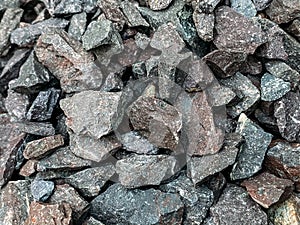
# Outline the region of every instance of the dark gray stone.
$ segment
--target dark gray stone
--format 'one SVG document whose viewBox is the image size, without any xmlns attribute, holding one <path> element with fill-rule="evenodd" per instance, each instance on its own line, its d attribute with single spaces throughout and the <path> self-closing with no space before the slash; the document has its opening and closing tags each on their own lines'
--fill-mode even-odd
<svg viewBox="0 0 300 225">
<path fill-rule="evenodd" d="M 123 13 L 125 16 L 126 17 L 128 26 L 131 27 L 143 26 L 148 27 L 149 25 L 145 19 L 143 18 L 135 5 L 127 0 L 122 2 L 121 2 L 120 6 L 121 6 Z"/>
<path fill-rule="evenodd" d="M 267 8 L 272 1 L 273 0 L 252 0 L 257 10 L 258 11 L 262 11 Z"/>
<path fill-rule="evenodd" d="M 108 224 L 125 225 L 138 225 L 142 224 L 149 225 L 168 224 L 177 225 L 181 224 L 182 220 L 183 208 L 184 206 L 180 199 L 179 195 L 175 194 L 164 193 L 155 189 L 141 190 L 137 189 L 133 190 L 128 190 L 119 184 L 115 184 L 107 189 L 104 193 L 95 198 L 91 203 L 91 215 L 100 221 L 104 221 Z"/>
<path fill-rule="evenodd" d="M 300 41 L 300 19 L 295 19 L 289 26 L 287 29 L 287 30 L 291 35 L 295 36 L 298 41 Z"/>
<path fill-rule="evenodd" d="M 207 42 L 212 41 L 213 39 L 213 33 L 214 29 L 215 17 L 213 13 L 212 14 L 208 14 L 200 12 L 197 10 L 195 10 L 193 14 L 193 20 L 195 24 L 197 31 L 198 34 L 201 39 Z"/>
<path fill-rule="evenodd" d="M 50 181 L 38 180 L 33 180 L 30 187 L 31 189 L 31 193 L 35 201 L 40 201 L 44 202 L 52 195 L 54 188 L 54 182 Z"/>
<path fill-rule="evenodd" d="M 87 21 L 87 14 L 84 12 L 81 13 L 73 15 L 70 21 L 70 24 L 68 30 L 68 34 L 73 38 L 80 41 L 81 40 L 84 33 L 85 33 Z"/>
<path fill-rule="evenodd" d="M 12 118 L 13 119 L 17 121 L 21 121 L 26 119 L 26 114 L 29 107 L 29 98 L 27 95 L 18 93 L 11 90 L 9 90 L 8 93 L 7 97 L 5 99 L 5 107 L 8 113 Z"/>
<path fill-rule="evenodd" d="M 250 18 L 255 16 L 257 12 L 254 3 L 250 0 L 230 0 L 231 4 L 231 8 L 232 8 L 237 12 L 245 16 Z"/>
<path fill-rule="evenodd" d="M 268 147 L 271 142 L 272 138 L 271 134 L 267 133 L 261 128 L 249 119 L 247 117 L 245 114 L 241 114 L 238 121 L 239 123 L 236 132 L 241 134 L 245 140 L 245 143 L 241 144 L 240 151 L 237 157 L 237 161 L 234 165 L 230 176 L 232 180 L 243 179 L 250 177 L 259 171 L 262 167 L 263 160 Z"/>
</svg>

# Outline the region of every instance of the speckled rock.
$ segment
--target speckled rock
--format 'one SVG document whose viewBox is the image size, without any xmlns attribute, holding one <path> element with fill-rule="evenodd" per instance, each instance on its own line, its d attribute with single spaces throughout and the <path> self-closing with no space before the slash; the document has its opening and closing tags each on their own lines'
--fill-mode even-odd
<svg viewBox="0 0 300 225">
<path fill-rule="evenodd" d="M 220 83 L 214 82 L 207 91 L 209 97 L 210 103 L 211 103 L 213 107 L 223 106 L 229 104 L 236 96 L 236 94 L 229 88 L 219 84 Z"/>
<path fill-rule="evenodd" d="M 297 38 L 298 41 L 300 41 L 300 19 L 295 19 L 289 26 L 287 29 L 288 32 Z"/>
<path fill-rule="evenodd" d="M 220 0 L 204 0 L 202 1 L 197 1 L 197 6 L 199 9 L 201 11 L 205 13 L 211 13 L 215 10 L 216 6 L 220 3 Z"/>
<path fill-rule="evenodd" d="M 17 129 L 25 133 L 42 136 L 48 136 L 53 135 L 55 134 L 55 130 L 52 124 L 50 123 L 31 122 L 26 122 L 28 121 L 24 122 L 15 123 Z"/>
<path fill-rule="evenodd" d="M 50 181 L 38 180 L 33 180 L 30 187 L 31 189 L 31 193 L 35 201 L 45 201 L 50 197 L 53 192 L 54 188 L 54 182 Z"/>
<path fill-rule="evenodd" d="M 59 1 L 54 10 L 54 15 L 62 15 L 71 14 L 80 13 L 83 9 L 82 5 L 82 1 L 74 0 L 62 0 L 60 1 Z"/>
<path fill-rule="evenodd" d="M 24 94 L 21 94 L 11 90 L 9 90 L 8 93 L 7 97 L 5 99 L 5 107 L 8 113 L 12 118 L 12 119 L 17 121 L 21 121 L 26 119 L 26 114 L 30 104 L 28 95 Z"/>
<path fill-rule="evenodd" d="M 201 39 L 207 42 L 212 41 L 213 39 L 213 33 L 215 18 L 214 14 L 208 14 L 200 12 L 197 10 L 195 10 L 193 14 L 193 18 L 197 31 L 198 34 Z"/>
<path fill-rule="evenodd" d="M 285 200 L 284 198 L 288 197 L 290 195 L 293 188 L 293 182 L 287 179 L 282 179 L 275 176 L 269 173 L 264 172 L 264 173 L 258 175 L 242 182 L 241 185 L 245 187 L 252 198 L 252 199 L 265 208 L 268 208 L 279 201 Z"/>
<path fill-rule="evenodd" d="M 88 220 L 84 222 L 83 225 L 105 225 L 103 223 L 99 221 L 92 217 L 90 217 L 87 219 Z"/>
<path fill-rule="evenodd" d="M 165 9 L 170 5 L 173 0 L 146 0 L 148 5 L 149 5 L 150 9 L 155 10 L 153 11 L 157 11 Z"/>
<path fill-rule="evenodd" d="M 36 171 L 36 166 L 38 162 L 37 160 L 28 160 L 21 168 L 19 173 L 21 176 L 28 177 L 35 173 Z"/>
<path fill-rule="evenodd" d="M 250 177 L 256 173 L 261 169 L 265 154 L 270 143 L 272 139 L 272 135 L 266 132 L 256 124 L 248 118 L 245 114 L 241 114 L 238 121 L 239 123 L 236 132 L 241 134 L 245 140 L 245 143 L 241 144 L 240 151 L 237 157 L 237 161 L 234 165 L 232 171 L 230 175 L 231 179 L 235 180 L 240 179 L 244 179 Z"/>
<path fill-rule="evenodd" d="M 265 101 L 274 101 L 282 97 L 291 90 L 291 86 L 289 82 L 285 82 L 285 81 L 272 75 L 273 74 L 265 73 L 261 79 L 261 99 Z"/>
<path fill-rule="evenodd" d="M 126 1 L 121 2 L 120 6 L 121 6 L 123 12 L 127 20 L 126 20 L 129 27 L 133 27 L 142 26 L 148 27 L 149 25 L 146 20 L 142 17 L 136 6 L 132 3 L 130 1 L 126 0 Z"/>
<path fill-rule="evenodd" d="M 176 194 L 169 194 L 153 189 L 141 190 L 137 189 L 133 190 L 129 190 L 119 184 L 115 184 L 110 187 L 102 194 L 95 198 L 91 203 L 91 215 L 100 221 L 104 221 L 108 224 L 116 224 L 120 225 L 123 224 L 134 225 L 143 224 L 147 225 L 168 224 L 178 225 L 182 223 L 183 208 L 184 206 L 180 199 L 180 196 Z"/>
<path fill-rule="evenodd" d="M 1 3 L 0 8 L 1 12 L 3 9 L 10 8 L 17 8 L 19 7 L 21 2 L 18 0 L 2 0 Z"/>
<path fill-rule="evenodd" d="M 254 4 L 257 10 L 257 11 L 261 11 L 267 8 L 272 1 L 273 0 L 252 0 L 252 1 Z"/>
<path fill-rule="evenodd" d="M 80 41 L 81 40 L 84 33 L 85 33 L 87 21 L 87 15 L 85 12 L 81 12 L 83 13 L 75 14 L 73 15 L 70 21 L 70 24 L 68 30 L 68 34 L 73 38 Z"/>
<path fill-rule="evenodd" d="M 231 0 L 231 8 L 232 8 L 237 12 L 247 17 L 251 17 L 250 18 L 255 16 L 257 12 L 254 3 L 250 0 Z"/>
</svg>

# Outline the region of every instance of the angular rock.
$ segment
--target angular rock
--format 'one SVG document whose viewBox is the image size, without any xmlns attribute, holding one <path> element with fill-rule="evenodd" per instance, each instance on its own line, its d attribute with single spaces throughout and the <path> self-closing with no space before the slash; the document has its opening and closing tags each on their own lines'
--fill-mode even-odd
<svg viewBox="0 0 300 225">
<path fill-rule="evenodd" d="M 106 78 L 105 82 L 102 87 L 101 90 L 109 92 L 117 91 L 121 91 L 122 90 L 124 86 L 123 82 L 121 78 L 121 74 L 117 73 L 110 73 Z"/>
<path fill-rule="evenodd" d="M 27 26 L 18 28 L 13 31 L 10 38 L 11 43 L 16 44 L 20 46 L 27 46 L 32 44 L 38 39 L 41 34 L 48 32 L 52 29 L 63 29 L 70 23 L 67 20 L 58 18 L 51 18 L 41 22 Z"/>
<path fill-rule="evenodd" d="M 74 132 L 79 135 L 87 135 L 98 139 L 112 131 L 112 118 L 117 109 L 121 93 L 109 92 L 89 91 L 86 91 L 76 94 L 69 98 L 64 99 L 60 101 L 60 105 L 67 117 L 66 125 Z"/>
<path fill-rule="evenodd" d="M 215 18 L 214 14 L 208 14 L 200 12 L 197 10 L 195 10 L 193 14 L 193 20 L 195 24 L 197 31 L 198 34 L 201 39 L 207 42 L 212 41 L 213 39 L 213 33 Z"/>
<path fill-rule="evenodd" d="M 128 26 L 131 27 L 143 26 L 148 27 L 149 25 L 145 19 L 143 18 L 138 10 L 135 5 L 127 0 L 122 2 L 121 3 L 120 5 L 125 16 L 126 17 Z"/>
<path fill-rule="evenodd" d="M 21 168 L 19 173 L 21 176 L 28 177 L 35 173 L 36 171 L 36 166 L 38 162 L 37 160 L 28 160 Z"/>
<path fill-rule="evenodd" d="M 30 187 L 31 189 L 31 193 L 35 201 L 40 201 L 44 202 L 52 195 L 54 188 L 54 182 L 50 181 L 38 180 L 33 180 Z"/>
<path fill-rule="evenodd" d="M 250 0 L 231 0 L 231 8 L 232 8 L 237 12 L 245 16 L 250 18 L 255 16 L 257 12 L 254 3 Z"/>
<path fill-rule="evenodd" d="M 73 38 L 79 41 L 81 40 L 84 33 L 85 33 L 87 21 L 87 15 L 85 12 L 81 12 L 83 13 L 75 14 L 72 16 L 68 30 L 68 34 Z"/>
<path fill-rule="evenodd" d="M 38 171 L 34 179 L 41 180 L 58 180 L 57 184 L 58 183 L 59 185 L 61 180 L 58 179 L 65 179 L 70 176 L 76 173 L 77 170 L 81 168 L 76 168 L 75 171 L 70 170 L 66 170 L 65 168 L 61 170 L 60 169 L 56 170 L 50 170 L 39 172 Z"/>
<path fill-rule="evenodd" d="M 19 25 L 23 12 L 23 10 L 19 8 L 10 8 L 6 9 L 1 20 L 0 27 L 0 56 L 2 56 L 6 55 L 10 47 L 10 43 L 9 38 L 10 36 L 12 31 Z"/>
<path fill-rule="evenodd" d="M 80 43 L 68 36 L 68 34 L 63 31 L 56 30 L 41 35 L 35 47 L 36 56 L 41 63 L 48 68 L 53 75 L 59 80 L 63 91 L 68 92 L 75 92 L 98 88 L 102 83 L 102 75 L 100 69 L 95 64 L 93 55 L 87 52 L 82 48 Z"/>
<path fill-rule="evenodd" d="M 291 92 L 289 92 L 281 99 L 276 102 L 274 106 L 274 115 L 277 121 L 277 125 L 279 130 L 282 137 L 291 142 L 294 141 L 300 142 L 300 122 L 299 124 L 300 118 L 300 97 L 299 93 Z"/>
<path fill-rule="evenodd" d="M 217 83 L 212 84 L 208 90 L 207 91 L 210 101 L 211 105 L 215 107 L 227 105 L 228 104 L 235 98 L 236 94 L 229 88 L 219 84 L 219 83 L 215 82 Z"/>
<path fill-rule="evenodd" d="M 52 124 L 48 123 L 29 122 L 28 122 L 24 122 L 20 123 L 15 123 L 17 129 L 25 133 L 41 136 L 48 136 L 53 135 L 55 134 L 55 130 Z"/>
<path fill-rule="evenodd" d="M 155 11 L 159 11 L 165 9 L 170 5 L 173 0 L 146 0 L 146 1 L 150 8 L 151 9 Z"/>
<path fill-rule="evenodd" d="M 179 140 L 179 132 L 182 126 L 182 115 L 176 108 L 169 104 L 159 99 L 153 97 L 141 96 L 127 109 L 127 113 L 134 129 L 138 131 L 142 131 L 143 136 L 147 137 L 149 142 L 158 147 L 167 148 L 171 150 L 175 150 Z"/>
<path fill-rule="evenodd" d="M 262 11 L 267 8 L 272 1 L 273 0 L 252 0 L 252 1 L 254 4 L 257 10 L 258 11 Z"/>
<path fill-rule="evenodd" d="M 90 219 L 89 217 L 87 221 L 82 224 L 84 225 L 105 225 L 103 223 L 99 221 L 92 217 L 90 217 Z"/>
<path fill-rule="evenodd" d="M 265 73 L 261 79 L 261 99 L 265 101 L 274 101 L 282 97 L 291 90 L 291 86 L 289 82 L 285 82 L 285 81 L 272 75 L 273 74 Z"/>
<path fill-rule="evenodd" d="M 134 155 L 127 158 L 123 159 L 117 161 L 116 166 L 116 172 L 119 176 L 119 181 L 120 179 L 121 184 L 127 188 L 133 188 L 145 186 L 150 185 L 158 185 L 164 180 L 169 178 L 177 172 L 177 162 L 176 158 L 172 156 L 160 155 L 151 156 L 149 155 Z"/>
<path fill-rule="evenodd" d="M 213 110 L 208 101 L 207 93 L 203 92 L 198 92 L 192 99 L 191 107 L 190 111 L 188 115 L 189 119 L 184 130 L 188 139 L 186 149 L 188 155 L 193 156 L 200 156 L 217 153 L 220 149 L 223 143 L 224 135 L 223 131 L 215 125 Z"/>
<path fill-rule="evenodd" d="M 258 75 L 262 73 L 263 67 L 262 62 L 260 61 L 256 58 L 250 55 L 247 58 L 247 59 L 243 64 L 240 69 L 240 72 L 244 74 Z"/>
<path fill-rule="evenodd" d="M 247 56 L 245 53 L 232 53 L 224 51 L 216 50 L 215 50 L 206 55 L 203 59 L 208 65 L 212 70 L 216 76 L 223 77 L 223 78 L 232 76 L 236 73 L 241 69 L 243 64 L 246 60 Z"/>
<path fill-rule="evenodd" d="M 78 172 L 66 178 L 65 181 L 73 187 L 77 189 L 83 196 L 88 197 L 94 197 L 98 195 L 106 183 L 115 173 L 115 169 L 113 165 L 112 164 L 108 164 L 98 167 L 85 169 L 85 170 Z"/>
<path fill-rule="evenodd" d="M 21 121 L 26 119 L 26 114 L 29 107 L 29 98 L 28 96 L 24 94 L 20 94 L 10 90 L 8 91 L 8 95 L 5 99 L 5 107 L 8 113 L 12 118 L 13 119 L 17 121 Z"/>
<path fill-rule="evenodd" d="M 83 8 L 82 5 L 82 1 L 74 0 L 62 0 L 60 1 L 59 1 L 55 8 L 53 13 L 58 16 L 61 15 L 63 15 L 74 14 L 82 12 Z"/>
<path fill-rule="evenodd" d="M 201 1 L 197 2 L 197 5 L 200 11 L 206 13 L 213 13 L 213 12 L 218 4 L 219 4 L 220 0 L 204 0 L 206 1 Z"/>
<path fill-rule="evenodd" d="M 250 177 L 256 173 L 261 169 L 265 154 L 270 143 L 272 139 L 272 135 L 266 132 L 256 124 L 248 118 L 245 114 L 241 114 L 238 121 L 239 123 L 236 132 L 241 134 L 245 140 L 245 143 L 241 144 L 240 151 L 237 157 L 237 161 L 234 165 L 230 176 L 232 180 L 243 179 Z"/>
<path fill-rule="evenodd" d="M 232 89 L 236 94 L 240 101 L 229 106 L 228 109 L 227 113 L 233 117 L 238 117 L 241 113 L 246 111 L 256 103 L 260 98 L 260 93 L 257 87 L 253 84 L 249 78 L 238 72 L 232 77 L 227 79 L 221 80 L 221 83 L 226 86 Z"/>
<path fill-rule="evenodd" d="M 226 187 L 227 183 L 225 176 L 221 173 L 217 173 L 217 174 L 211 177 L 205 184 L 209 189 L 213 191 L 214 200 L 214 204 L 218 201 L 220 196 L 222 193 L 224 188 Z"/>
<path fill-rule="evenodd" d="M 60 169 L 69 170 L 73 170 L 91 166 L 91 161 L 82 159 L 76 156 L 70 151 L 69 147 L 65 147 L 67 148 L 61 148 L 51 155 L 45 158 L 40 160 L 37 165 L 37 171 L 56 170 Z"/>
<path fill-rule="evenodd" d="M 10 8 L 19 8 L 21 2 L 18 0 L 2 0 L 1 3 L 0 8 L 1 12 L 3 9 Z"/>
<path fill-rule="evenodd" d="M 78 193 L 75 189 L 67 184 L 63 184 L 65 185 L 57 185 L 53 194 L 49 200 L 49 203 L 56 204 L 60 204 L 67 203 L 70 207 L 72 210 L 74 218 L 75 221 L 81 217 L 88 209 L 89 205 L 88 202 L 83 199 Z"/>
<path fill-rule="evenodd" d="M 276 203 L 280 200 L 284 200 L 284 197 L 287 197 L 291 192 L 293 188 L 293 182 L 289 180 L 279 178 L 269 173 L 264 172 L 264 173 L 258 175 L 242 182 L 241 185 L 245 187 L 246 187 L 247 191 L 252 198 L 252 199 L 265 208 L 269 208 L 272 205 Z"/>
<path fill-rule="evenodd" d="M 242 52 L 250 54 L 254 53 L 257 47 L 266 42 L 263 31 L 254 22 L 247 18 L 236 12 L 232 9 L 226 6 L 221 6 L 216 11 L 216 22 L 215 24 L 216 34 L 214 38 L 214 43 L 219 50 L 223 50 L 231 52 Z"/>
<path fill-rule="evenodd" d="M 45 121 L 51 119 L 54 108 L 55 108 L 60 96 L 60 92 L 61 92 L 59 89 L 51 88 L 49 90 L 45 91 L 41 91 L 33 102 L 29 110 L 28 111 L 26 116 L 28 120 L 33 121 L 40 121 L 38 122 Z"/>
<path fill-rule="evenodd" d="M 144 50 L 148 47 L 150 42 L 150 38 L 146 35 L 141 33 L 137 33 L 135 36 L 135 41 L 137 46 L 140 48 Z"/>
<path fill-rule="evenodd" d="M 39 92 L 39 90 L 47 84 L 51 79 L 52 78 L 48 70 L 46 70 L 44 66 L 40 63 L 37 60 L 33 51 L 32 51 L 25 63 L 21 66 L 18 78 L 10 82 L 9 85 L 10 89 L 12 89 L 19 92 L 26 93 L 30 93 L 28 94 Z"/>
<path fill-rule="evenodd" d="M 38 223 L 39 224 L 55 225 L 59 224 L 57 223 L 58 221 L 60 225 L 69 225 L 71 224 L 71 220 L 72 210 L 69 205 L 65 203 L 59 204 L 46 204 L 35 202 L 30 203 L 29 215 L 24 224 L 25 225 L 34 225 Z"/>
<path fill-rule="evenodd" d="M 91 215 L 100 221 L 104 221 L 108 224 L 126 224 L 130 225 L 137 224 L 145 224 L 149 225 L 160 224 L 172 224 L 177 225 L 181 224 L 182 220 L 183 208 L 184 206 L 177 194 L 169 194 L 153 189 L 141 190 L 137 189 L 133 190 L 129 190 L 119 184 L 115 184 L 107 189 L 104 193 L 95 198 L 91 203 Z"/>
<path fill-rule="evenodd" d="M 56 135 L 54 136 L 50 136 L 40 139 L 32 141 L 28 143 L 27 144 L 23 153 L 23 154 L 26 159 L 39 158 L 43 157 L 52 150 L 56 148 L 64 145 L 64 140 L 62 136 L 63 135 Z"/>
<path fill-rule="evenodd" d="M 272 221 L 274 225 L 286 225 L 295 224 L 295 225 L 300 223 L 300 210 L 299 212 L 300 204 L 300 198 L 295 195 L 292 195 L 291 197 L 284 202 L 279 204 L 275 205 L 269 209 L 268 213 L 271 223 Z"/>
<path fill-rule="evenodd" d="M 287 31 L 293 35 L 293 37 L 294 35 L 299 42 L 300 40 L 300 19 L 295 19 L 289 26 L 287 29 Z"/>
<path fill-rule="evenodd" d="M 248 195 L 246 191 L 242 188 L 234 185 L 228 185 L 221 196 L 219 200 L 215 205 L 210 208 L 210 214 L 212 218 L 213 224 L 217 224 L 224 225 L 228 224 L 233 225 L 249 224 L 256 225 L 268 224 L 267 216 L 264 211 L 262 211 L 258 205 L 254 202 L 252 200 Z"/>
<path fill-rule="evenodd" d="M 266 10 L 266 13 L 271 19 L 272 20 L 278 24 L 285 23 L 287 23 L 296 18 L 299 17 L 300 13 L 300 2 L 296 0 L 273 0 L 270 5 Z"/>
</svg>

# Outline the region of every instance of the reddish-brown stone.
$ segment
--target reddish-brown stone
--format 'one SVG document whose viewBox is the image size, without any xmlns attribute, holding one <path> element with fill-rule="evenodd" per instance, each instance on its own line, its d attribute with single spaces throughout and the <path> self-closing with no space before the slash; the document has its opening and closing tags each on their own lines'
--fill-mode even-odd
<svg viewBox="0 0 300 225">
<path fill-rule="evenodd" d="M 28 160 L 22 167 L 20 170 L 19 174 L 22 176 L 28 177 L 29 176 L 36 172 L 36 166 L 38 161 L 36 160 Z"/>
</svg>

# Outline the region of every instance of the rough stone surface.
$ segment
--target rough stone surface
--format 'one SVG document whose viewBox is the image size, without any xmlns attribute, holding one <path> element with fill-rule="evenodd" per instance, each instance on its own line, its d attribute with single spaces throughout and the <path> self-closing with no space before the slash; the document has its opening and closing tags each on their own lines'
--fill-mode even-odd
<svg viewBox="0 0 300 225">
<path fill-rule="evenodd" d="M 15 123 L 17 129 L 25 133 L 42 136 L 50 136 L 55 134 L 55 130 L 52 124 L 48 123 L 30 122 L 23 122 L 21 123 Z"/>
<path fill-rule="evenodd" d="M 298 41 L 300 41 L 300 19 L 295 19 L 290 25 L 287 29 L 287 31 L 297 38 Z"/>
<path fill-rule="evenodd" d="M 270 5 L 266 10 L 267 15 L 275 22 L 279 24 L 283 23 L 287 23 L 292 20 L 300 16 L 300 2 L 296 0 L 273 0 Z"/>
<path fill-rule="evenodd" d="M 8 91 L 8 95 L 5 99 L 5 107 L 8 113 L 12 118 L 13 119 L 17 121 L 21 121 L 26 119 L 26 114 L 29 107 L 29 98 L 27 95 L 18 93 L 10 90 Z"/>
<path fill-rule="evenodd" d="M 94 197 L 98 195 L 102 189 L 102 188 L 106 183 L 115 173 L 115 169 L 113 165 L 112 164 L 109 164 L 98 167 L 86 169 L 68 177 L 64 180 L 71 185 L 79 191 L 83 196 L 88 197 Z"/>
<path fill-rule="evenodd" d="M 290 83 L 286 82 L 283 80 L 272 75 L 273 74 L 265 73 L 261 79 L 261 99 L 265 101 L 274 101 L 282 97 L 291 90 L 291 86 Z"/>
<path fill-rule="evenodd" d="M 220 3 L 220 0 L 205 0 L 203 1 L 199 1 L 197 2 L 197 6 L 201 12 L 210 13 L 211 13 L 215 10 L 216 6 Z"/>
<path fill-rule="evenodd" d="M 232 9 L 226 6 L 221 6 L 216 11 L 216 22 L 215 27 L 216 31 L 216 35 L 214 39 L 214 44 L 221 50 L 226 50 L 232 52 L 242 52 L 250 54 L 254 53 L 257 47 L 266 42 L 264 35 L 260 27 L 255 24 L 254 22 L 247 18 L 236 12 Z"/>
<path fill-rule="evenodd" d="M 28 160 L 21 168 L 19 173 L 21 176 L 28 177 L 35 173 L 36 171 L 36 166 L 38 162 L 37 160 Z"/>
<path fill-rule="evenodd" d="M 197 31 L 198 34 L 201 39 L 207 42 L 212 41 L 213 39 L 213 33 L 215 18 L 214 14 L 210 14 L 202 13 L 197 10 L 195 10 L 193 14 L 193 18 Z"/>
<path fill-rule="evenodd" d="M 149 5 L 150 9 L 154 10 L 155 11 L 166 9 L 171 3 L 174 0 L 146 0 L 148 5 Z"/>
<path fill-rule="evenodd" d="M 282 137 L 289 141 L 295 141 L 299 142 L 300 140 L 300 130 L 299 132 L 300 124 L 299 122 L 300 118 L 300 98 L 299 93 L 292 92 L 288 92 L 283 98 L 279 100 L 275 103 L 274 114 L 275 117 L 277 121 L 277 125 L 279 130 Z"/>
<path fill-rule="evenodd" d="M 258 175 L 254 177 L 247 180 L 243 181 L 241 185 L 246 187 L 247 191 L 250 195 L 252 199 L 265 208 L 268 208 L 280 200 L 284 200 L 284 197 L 287 197 L 291 192 L 293 188 L 293 182 L 289 180 L 279 178 L 269 173 L 264 172 L 264 173 Z"/>
<path fill-rule="evenodd" d="M 263 64 L 260 60 L 253 56 L 249 55 L 248 55 L 247 59 L 243 64 L 240 69 L 240 72 L 244 74 L 258 75 L 262 73 L 263 68 Z"/>
<path fill-rule="evenodd" d="M 60 96 L 60 92 L 61 92 L 59 89 L 51 88 L 49 90 L 45 91 L 41 91 L 33 102 L 26 115 L 27 119 L 31 121 L 39 121 L 37 122 L 45 121 L 51 119 L 53 111 L 55 108 Z"/>
<path fill-rule="evenodd" d="M 215 82 L 217 83 L 213 83 L 207 91 L 209 98 L 210 103 L 215 107 L 222 106 L 229 104 L 236 96 L 236 94 L 229 88 L 219 84 L 219 83 Z"/>
<path fill-rule="evenodd" d="M 122 2 L 121 2 L 120 6 L 121 6 L 123 12 L 127 20 L 127 24 L 131 27 L 143 26 L 148 27 L 149 25 L 145 19 L 143 18 L 138 10 L 135 5 L 127 0 Z"/>
<path fill-rule="evenodd" d="M 1 3 L 0 8 L 1 12 L 3 9 L 10 8 L 18 8 L 20 5 L 20 1 L 18 0 L 2 0 Z"/>
<path fill-rule="evenodd" d="M 230 175 L 232 180 L 242 179 L 250 177 L 256 173 L 261 169 L 265 154 L 270 143 L 272 139 L 272 135 L 266 132 L 256 124 L 248 118 L 245 114 L 241 114 L 239 118 L 239 123 L 236 132 L 241 134 L 245 140 L 245 143 L 241 144 L 240 151 L 237 157 L 237 161 L 234 165 L 232 171 Z"/>
<path fill-rule="evenodd" d="M 230 224 L 231 225 L 239 225 L 243 224 L 262 225 L 268 224 L 267 215 L 260 208 L 248 195 L 246 191 L 242 188 L 234 185 L 228 185 L 221 196 L 219 200 L 215 205 L 210 208 L 210 214 L 212 218 L 213 224 L 224 225 Z"/>
<path fill-rule="evenodd" d="M 84 50 L 79 42 L 69 37 L 68 34 L 63 31 L 54 31 L 48 32 L 40 36 L 35 47 L 36 56 L 41 63 L 48 68 L 53 75 L 59 80 L 63 91 L 68 92 L 76 92 L 100 87 L 102 83 L 102 76 L 101 72 L 94 62 L 94 58 L 92 54 L 85 51 Z"/>
<path fill-rule="evenodd" d="M 129 190 L 119 184 L 115 184 L 107 189 L 104 193 L 95 198 L 91 203 L 91 212 L 92 216 L 99 220 L 104 221 L 108 224 L 123 224 L 134 225 L 143 224 L 147 225 L 162 224 L 171 224 L 178 225 L 182 223 L 183 205 L 180 199 L 180 196 L 176 194 L 169 194 L 153 189 L 141 190 L 137 189 L 133 190 Z"/>
<path fill-rule="evenodd" d="M 232 8 L 237 12 L 247 17 L 251 17 L 250 18 L 255 16 L 257 12 L 254 3 L 250 0 L 231 0 L 231 8 Z"/>
<path fill-rule="evenodd" d="M 59 29 L 59 28 L 64 29 L 69 23 L 67 20 L 58 18 L 51 18 L 35 24 L 15 29 L 12 33 L 10 39 L 11 42 L 20 46 L 27 46 L 33 44 L 38 38 L 41 34 L 46 32 L 54 28 Z"/>
<path fill-rule="evenodd" d="M 53 13 L 55 14 L 53 15 L 63 15 L 79 13 L 83 10 L 82 5 L 82 1 L 74 0 L 60 0 L 62 1 L 58 1 L 58 3 L 55 8 Z"/>
<path fill-rule="evenodd" d="M 83 13 L 76 14 L 72 16 L 68 30 L 68 34 L 73 38 L 79 41 L 81 40 L 84 33 L 85 33 L 87 21 L 87 15 L 85 12 L 81 12 Z"/>
<path fill-rule="evenodd" d="M 177 163 L 176 158 L 172 156 L 158 155 L 153 156 L 147 155 L 148 156 L 142 155 L 134 155 L 116 162 L 116 171 L 119 176 L 120 181 L 122 185 L 128 188 L 133 188 L 150 185 L 158 185 L 164 180 L 170 177 L 175 174 L 177 167 Z"/>
<path fill-rule="evenodd" d="M 29 211 L 29 215 L 24 224 L 25 225 L 47 224 L 48 225 L 69 225 L 71 224 L 71 220 L 72 210 L 69 205 L 65 203 L 59 204 L 45 204 L 36 202 L 32 202 L 30 205 Z"/>
<path fill-rule="evenodd" d="M 82 225 L 105 225 L 103 223 L 99 221 L 92 217 L 88 218 L 88 220 Z"/>
<path fill-rule="evenodd" d="M 26 159 L 39 158 L 43 157 L 52 150 L 56 148 L 64 145 L 64 140 L 62 136 L 63 135 L 56 135 L 54 136 L 50 136 L 40 139 L 32 141 L 26 144 L 23 154 Z"/>
<path fill-rule="evenodd" d="M 50 197 L 53 192 L 54 188 L 54 182 L 50 181 L 38 180 L 33 180 L 31 184 L 31 193 L 35 201 L 40 201 L 44 202 L 45 201 Z"/>
<path fill-rule="evenodd" d="M 28 216 L 29 210 L 29 203 L 32 199 L 30 192 L 30 181 L 20 180 L 22 181 L 11 181 L 1 190 L 0 199 L 0 224 L 7 225 L 18 225 L 23 224 Z"/>
<path fill-rule="evenodd" d="M 261 11 L 267 8 L 271 2 L 273 0 L 252 0 L 252 1 L 254 4 L 257 10 L 257 11 Z"/>
</svg>

